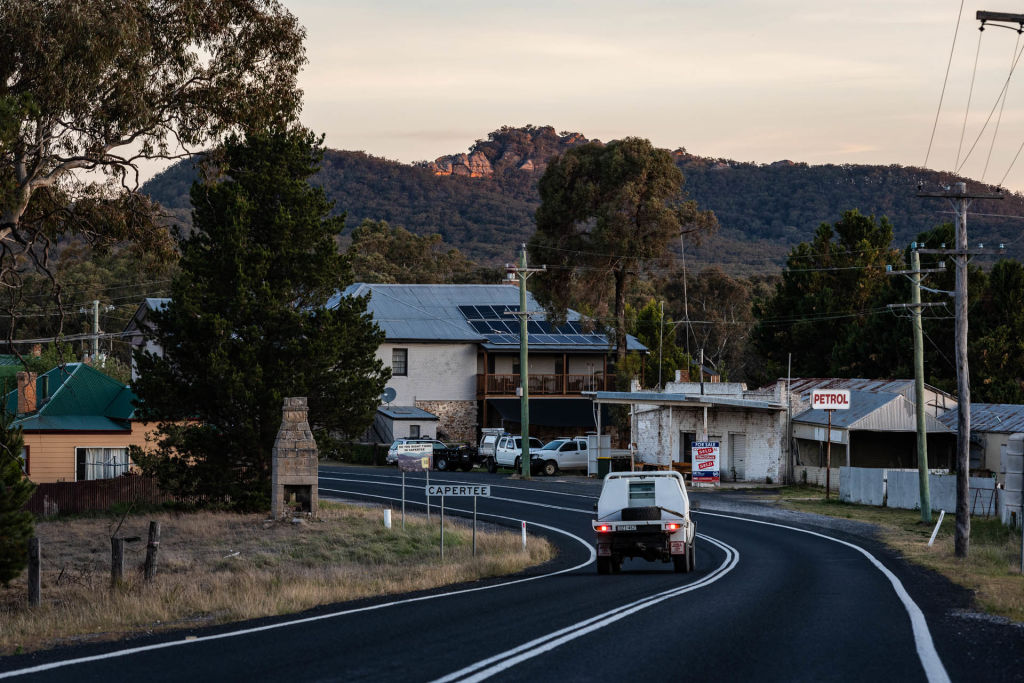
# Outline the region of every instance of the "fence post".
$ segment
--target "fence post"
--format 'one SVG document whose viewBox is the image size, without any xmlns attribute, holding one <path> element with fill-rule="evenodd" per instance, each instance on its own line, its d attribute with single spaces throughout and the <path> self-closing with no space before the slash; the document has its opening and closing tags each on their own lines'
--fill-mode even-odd
<svg viewBox="0 0 1024 683">
<path fill-rule="evenodd" d="M 115 587 L 123 580 L 124 560 L 124 538 L 116 537 L 111 537 L 111 588 Z"/>
<path fill-rule="evenodd" d="M 155 521 L 151 521 L 149 527 L 147 549 L 144 568 L 144 579 L 148 582 L 152 580 L 156 570 L 157 564 L 157 558 L 160 542 L 161 527 L 159 522 Z"/>
<path fill-rule="evenodd" d="M 29 542 L 28 573 L 28 601 L 30 606 L 34 607 L 39 606 L 41 597 L 41 562 L 40 539 L 37 537 L 32 537 Z"/>
</svg>

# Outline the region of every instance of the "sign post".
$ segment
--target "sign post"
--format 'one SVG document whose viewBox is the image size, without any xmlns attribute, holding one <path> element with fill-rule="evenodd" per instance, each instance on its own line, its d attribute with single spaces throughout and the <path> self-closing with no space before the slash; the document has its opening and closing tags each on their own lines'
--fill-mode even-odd
<svg viewBox="0 0 1024 683">
<path fill-rule="evenodd" d="M 473 555 L 476 555 L 476 512 L 477 508 L 476 497 L 481 496 L 490 497 L 490 485 L 466 485 L 458 484 L 432 485 L 428 483 L 425 488 L 428 504 L 431 496 L 441 496 L 441 545 L 440 552 L 442 561 L 444 557 L 444 496 L 472 496 L 474 500 L 473 507 Z"/>
<path fill-rule="evenodd" d="M 832 414 L 834 410 L 846 410 L 850 408 L 850 390 L 834 390 L 818 389 L 812 391 L 811 404 L 811 409 L 822 409 L 827 411 L 828 417 L 826 458 L 826 500 L 830 499 L 830 482 L 831 460 L 830 456 L 832 437 Z"/>
<path fill-rule="evenodd" d="M 433 448 L 431 443 L 405 443 L 398 445 L 396 450 L 398 466 L 402 472 L 402 526 L 405 530 L 405 504 L 406 500 L 405 491 L 405 474 L 409 471 L 427 471 L 428 484 Z M 428 500 L 428 520 L 429 518 L 429 498 Z"/>
</svg>

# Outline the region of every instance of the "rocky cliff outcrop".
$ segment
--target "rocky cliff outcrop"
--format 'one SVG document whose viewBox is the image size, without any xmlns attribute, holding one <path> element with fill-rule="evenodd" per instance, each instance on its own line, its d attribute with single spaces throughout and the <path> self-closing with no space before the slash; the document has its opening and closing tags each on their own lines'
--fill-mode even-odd
<svg viewBox="0 0 1024 683">
<path fill-rule="evenodd" d="M 569 132 L 557 133 L 552 126 L 537 127 L 531 125 L 520 128 L 504 127 L 488 135 L 488 140 L 478 140 L 470 149 L 469 153 L 443 156 L 422 164 L 436 175 L 453 175 L 477 178 L 487 178 L 510 171 L 518 171 L 530 174 L 543 172 L 549 159 L 572 147 L 588 142 L 587 138 L 578 133 Z"/>
</svg>

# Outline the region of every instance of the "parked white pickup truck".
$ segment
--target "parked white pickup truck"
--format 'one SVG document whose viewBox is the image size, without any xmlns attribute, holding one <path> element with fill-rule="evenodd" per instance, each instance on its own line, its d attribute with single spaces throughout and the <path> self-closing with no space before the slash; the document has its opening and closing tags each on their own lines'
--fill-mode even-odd
<svg viewBox="0 0 1024 683">
<path fill-rule="evenodd" d="M 586 437 L 562 437 L 546 443 L 536 456 L 540 463 L 540 468 L 544 475 L 552 476 L 563 470 L 581 470 L 585 472 L 588 467 L 588 445 Z"/>
<path fill-rule="evenodd" d="M 597 517 L 592 523 L 597 536 L 597 569 L 600 574 L 618 572 L 625 557 L 667 562 L 672 561 L 676 572 L 689 572 L 695 568 L 695 525 L 690 518 L 690 505 L 682 476 L 676 471 L 658 471 L 654 472 L 619 472 L 608 474 L 605 478 L 600 498 L 596 506 Z"/>
<path fill-rule="evenodd" d="M 478 456 L 491 473 L 495 472 L 499 466 L 513 468 L 516 472 L 520 471 L 520 460 L 522 452 L 522 437 L 504 433 L 485 433 L 478 448 Z M 537 437 L 529 437 L 529 451 L 531 455 L 531 469 L 533 469 L 533 457 L 542 447 L 542 443 Z"/>
</svg>

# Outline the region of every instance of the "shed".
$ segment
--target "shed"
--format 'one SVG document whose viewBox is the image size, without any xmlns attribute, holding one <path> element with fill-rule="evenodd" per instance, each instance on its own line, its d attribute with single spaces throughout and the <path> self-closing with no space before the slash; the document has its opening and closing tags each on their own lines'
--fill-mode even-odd
<svg viewBox="0 0 1024 683">
<path fill-rule="evenodd" d="M 813 409 L 803 411 L 793 417 L 793 438 L 797 465 L 825 467 L 826 445 L 831 441 L 831 466 L 912 468 L 917 466 L 916 443 L 916 419 L 914 403 L 901 394 L 871 391 L 851 390 L 851 405 L 849 409 L 832 411 L 831 434 L 827 436 L 829 411 Z M 956 435 L 940 420 L 926 414 L 929 466 L 933 468 L 951 467 Z"/>
<path fill-rule="evenodd" d="M 987 476 L 996 473 L 998 480 L 1003 481 L 1001 470 L 1001 454 L 1005 451 L 1011 434 L 1024 432 L 1024 405 L 1010 404 L 988 404 L 972 403 L 970 407 L 971 435 L 970 444 L 970 469 L 982 471 Z M 958 429 L 959 409 L 954 409 L 940 416 L 939 420 L 950 430 L 955 433 Z"/>
<path fill-rule="evenodd" d="M 382 443 L 389 443 L 399 438 L 432 438 L 437 435 L 439 416 L 414 406 L 380 406 L 377 410 L 372 428 L 372 440 Z"/>
</svg>

